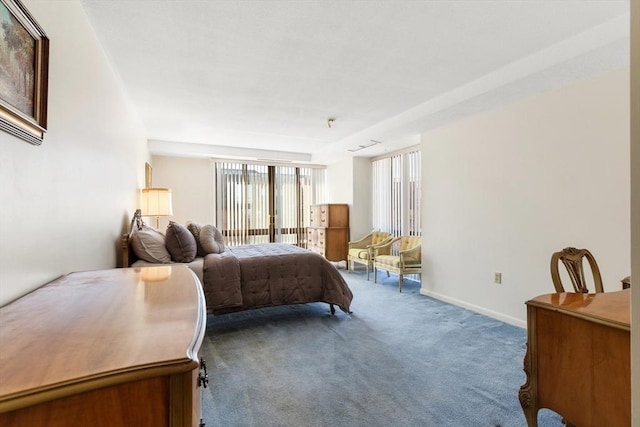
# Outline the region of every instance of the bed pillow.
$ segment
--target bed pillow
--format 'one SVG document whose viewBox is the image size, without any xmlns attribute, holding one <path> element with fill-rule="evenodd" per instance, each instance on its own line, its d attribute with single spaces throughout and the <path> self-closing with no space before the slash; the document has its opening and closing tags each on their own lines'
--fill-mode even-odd
<svg viewBox="0 0 640 427">
<path fill-rule="evenodd" d="M 197 252 L 197 248 L 196 241 L 193 235 L 186 227 L 171 221 L 170 220 L 167 230 L 165 240 L 166 247 L 171 256 L 171 259 L 177 262 L 186 263 L 193 261 L 195 259 Z"/>
<path fill-rule="evenodd" d="M 191 232 L 194 237 L 196 241 L 197 251 L 197 256 L 203 257 L 206 253 L 203 248 L 200 239 L 201 225 L 197 223 L 189 221 L 188 221 L 186 225 L 187 229 Z"/>
<path fill-rule="evenodd" d="M 211 225 L 206 225 L 201 227 L 200 234 L 200 242 L 203 248 L 206 253 L 219 253 L 224 252 L 225 248 L 224 238 L 219 230 L 215 226 Z"/>
<path fill-rule="evenodd" d="M 145 225 L 139 230 L 135 227 L 130 239 L 131 246 L 135 255 L 142 260 L 153 263 L 171 263 L 171 256 L 165 246 L 165 237 L 159 230 Z"/>
</svg>

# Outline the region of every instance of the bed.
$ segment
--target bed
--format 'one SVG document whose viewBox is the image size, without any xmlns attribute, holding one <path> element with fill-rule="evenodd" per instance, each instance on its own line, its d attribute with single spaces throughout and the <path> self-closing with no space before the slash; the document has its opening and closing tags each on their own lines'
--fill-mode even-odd
<svg viewBox="0 0 640 427">
<path fill-rule="evenodd" d="M 222 253 L 209 253 L 186 264 L 196 273 L 203 287 L 208 313 L 216 315 L 258 308 L 282 305 L 322 302 L 329 304 L 332 315 L 337 305 L 344 313 L 350 313 L 350 306 L 353 296 L 346 282 L 334 265 L 318 254 L 293 245 L 273 243 L 227 247 Z M 139 209 L 132 219 L 129 233 L 123 235 L 121 241 L 122 267 L 144 267 L 158 264 L 143 260 L 137 258 L 131 244 L 132 234 L 144 226 Z"/>
</svg>

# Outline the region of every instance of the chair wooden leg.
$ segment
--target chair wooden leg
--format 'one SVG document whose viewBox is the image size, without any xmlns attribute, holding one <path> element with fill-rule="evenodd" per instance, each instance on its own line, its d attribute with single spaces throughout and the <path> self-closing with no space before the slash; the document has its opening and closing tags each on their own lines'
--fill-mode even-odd
<svg viewBox="0 0 640 427">
<path fill-rule="evenodd" d="M 374 283 L 377 283 L 377 268 L 374 264 Z"/>
<path fill-rule="evenodd" d="M 370 273 L 371 266 L 368 264 L 366 265 L 367 275 L 367 281 L 369 281 Z"/>
<path fill-rule="evenodd" d="M 399 276 L 399 292 L 402 292 L 403 276 L 401 273 Z"/>
</svg>

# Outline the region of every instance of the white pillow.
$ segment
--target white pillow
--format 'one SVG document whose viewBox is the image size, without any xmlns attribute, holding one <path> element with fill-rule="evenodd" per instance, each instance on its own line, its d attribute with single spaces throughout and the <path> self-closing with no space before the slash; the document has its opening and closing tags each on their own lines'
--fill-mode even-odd
<svg viewBox="0 0 640 427">
<path fill-rule="evenodd" d="M 167 250 L 165 244 L 165 236 L 159 231 L 151 227 L 143 226 L 141 230 L 134 229 L 131 238 L 131 246 L 136 256 L 140 259 L 153 263 L 171 263 L 171 256 Z"/>
<path fill-rule="evenodd" d="M 205 225 L 200 228 L 199 240 L 202 247 L 206 253 L 220 253 L 225 250 L 225 246 L 224 239 L 221 233 L 215 226 L 211 225 Z"/>
</svg>

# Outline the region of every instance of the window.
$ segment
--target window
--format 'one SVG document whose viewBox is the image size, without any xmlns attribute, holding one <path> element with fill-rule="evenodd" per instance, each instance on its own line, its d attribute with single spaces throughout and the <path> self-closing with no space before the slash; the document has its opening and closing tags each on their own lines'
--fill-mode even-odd
<svg viewBox="0 0 640 427">
<path fill-rule="evenodd" d="M 392 233 L 394 236 L 407 235 L 421 235 L 421 152 L 417 147 L 382 158 L 377 158 L 372 161 L 372 181 L 373 185 L 372 204 L 372 217 L 373 229 Z"/>
<path fill-rule="evenodd" d="M 215 161 L 216 225 L 221 231 L 229 245 L 234 245 L 277 242 L 303 245 L 305 236 L 304 228 L 309 225 L 309 205 L 324 202 L 325 169 L 317 168 L 240 163 Z"/>
</svg>

